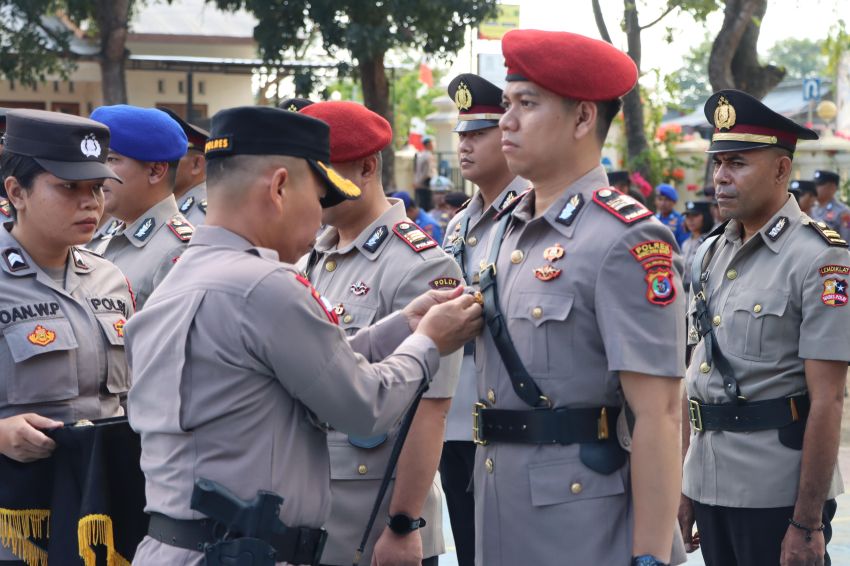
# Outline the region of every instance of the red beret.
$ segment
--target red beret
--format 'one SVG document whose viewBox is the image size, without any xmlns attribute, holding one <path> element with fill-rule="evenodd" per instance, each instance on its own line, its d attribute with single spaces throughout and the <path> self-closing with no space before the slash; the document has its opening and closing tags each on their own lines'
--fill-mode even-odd
<svg viewBox="0 0 850 566">
<path fill-rule="evenodd" d="M 604 101 L 619 98 L 631 90 L 637 82 L 638 75 L 636 66 L 630 57 L 606 42 L 567 32 L 555 32 L 535 30 L 512 30 L 505 34 L 502 40 L 502 49 L 507 68 L 507 81 L 526 80 L 537 84 L 563 97 L 575 100 Z"/>
<path fill-rule="evenodd" d="M 330 162 L 335 163 L 350 162 L 373 154 L 384 149 L 392 140 L 392 128 L 386 119 L 358 103 L 347 101 L 328 101 L 315 103 L 301 109 L 300 113 L 320 119 L 330 125 Z"/>
</svg>

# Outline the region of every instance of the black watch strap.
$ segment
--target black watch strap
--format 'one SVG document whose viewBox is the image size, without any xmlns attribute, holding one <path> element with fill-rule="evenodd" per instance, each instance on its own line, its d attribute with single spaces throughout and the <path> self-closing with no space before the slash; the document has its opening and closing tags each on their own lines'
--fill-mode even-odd
<svg viewBox="0 0 850 566">
<path fill-rule="evenodd" d="M 415 519 L 404 514 L 399 514 L 387 516 L 387 523 L 391 530 L 397 534 L 404 535 L 423 527 L 427 524 L 424 518 L 420 517 Z"/>
</svg>

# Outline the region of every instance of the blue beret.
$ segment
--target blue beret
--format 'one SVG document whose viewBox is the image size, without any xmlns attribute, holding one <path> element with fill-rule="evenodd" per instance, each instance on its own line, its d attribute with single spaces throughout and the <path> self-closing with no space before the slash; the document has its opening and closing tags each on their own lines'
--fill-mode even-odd
<svg viewBox="0 0 850 566">
<path fill-rule="evenodd" d="M 676 189 L 672 186 L 668 184 L 661 184 L 656 187 L 656 189 L 659 195 L 666 197 L 671 200 L 675 202 L 678 200 L 678 195 Z"/>
<path fill-rule="evenodd" d="M 177 161 L 187 153 L 188 139 L 180 125 L 163 111 L 151 108 L 144 108 L 127 105 L 100 106 L 91 114 L 91 118 L 108 126 L 111 134 L 110 149 L 123 155 L 139 161 L 154 162 L 168 162 Z"/>
<path fill-rule="evenodd" d="M 400 200 L 405 204 L 405 208 L 409 208 L 413 205 L 413 201 L 409 193 L 405 191 L 399 191 L 391 194 L 391 198 L 395 198 Z"/>
</svg>

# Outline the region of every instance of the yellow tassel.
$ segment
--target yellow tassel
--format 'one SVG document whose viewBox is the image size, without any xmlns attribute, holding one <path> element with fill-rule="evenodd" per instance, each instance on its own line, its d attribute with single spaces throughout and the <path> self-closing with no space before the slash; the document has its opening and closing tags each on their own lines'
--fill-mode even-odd
<svg viewBox="0 0 850 566">
<path fill-rule="evenodd" d="M 47 553 L 27 539 L 41 539 L 49 537 L 49 521 L 50 511 L 41 509 L 12 510 L 0 508 L 0 543 L 3 547 L 10 548 L 12 553 L 23 561 L 29 566 L 47 566 Z"/>
<path fill-rule="evenodd" d="M 107 547 L 107 566 L 131 566 L 130 562 L 117 552 L 114 545 L 113 525 L 110 516 L 103 514 L 93 514 L 83 517 L 78 524 L 78 537 L 79 555 L 83 559 L 85 566 L 96 566 L 96 558 L 93 546 L 102 545 Z"/>
</svg>

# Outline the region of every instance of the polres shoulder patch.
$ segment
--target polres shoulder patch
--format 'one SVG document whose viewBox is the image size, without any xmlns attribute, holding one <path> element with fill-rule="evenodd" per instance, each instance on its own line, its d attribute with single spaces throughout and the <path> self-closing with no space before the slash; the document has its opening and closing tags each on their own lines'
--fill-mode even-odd
<svg viewBox="0 0 850 566">
<path fill-rule="evenodd" d="M 180 214 L 176 214 L 168 221 L 168 226 L 178 239 L 183 242 L 188 242 L 191 238 L 194 232 L 194 227 Z"/>
<path fill-rule="evenodd" d="M 437 242 L 417 225 L 410 221 L 404 220 L 395 224 L 393 228 L 393 232 L 413 249 L 418 253 L 424 250 L 439 246 Z"/>
<path fill-rule="evenodd" d="M 627 224 L 631 224 L 652 216 L 652 212 L 642 204 L 631 196 L 627 195 L 612 187 L 595 190 L 593 194 L 593 201 L 605 210 Z"/>
<path fill-rule="evenodd" d="M 829 246 L 848 248 L 848 244 L 841 236 L 838 232 L 832 229 L 824 222 L 811 220 L 808 224 L 821 237 L 826 241 Z"/>
<path fill-rule="evenodd" d="M 339 325 L 339 318 L 330 304 L 326 302 L 326 301 L 313 286 L 307 278 L 300 274 L 294 274 L 296 280 L 308 288 L 309 291 L 314 299 L 319 305 L 328 318 L 328 320 L 334 324 Z"/>
</svg>

